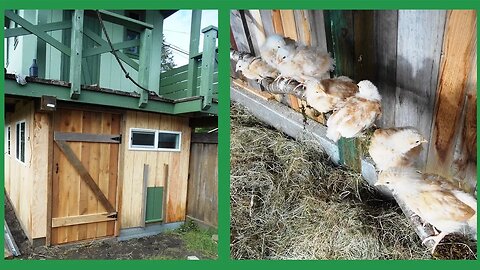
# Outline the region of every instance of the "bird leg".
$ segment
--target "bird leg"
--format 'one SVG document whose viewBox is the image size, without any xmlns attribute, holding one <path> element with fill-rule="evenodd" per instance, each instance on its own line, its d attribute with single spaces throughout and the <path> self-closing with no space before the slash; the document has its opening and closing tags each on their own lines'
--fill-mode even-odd
<svg viewBox="0 0 480 270">
<path fill-rule="evenodd" d="M 437 235 L 426 237 L 422 242 L 422 244 L 425 244 L 427 241 L 432 240 L 434 241 L 434 245 L 433 245 L 431 253 L 433 254 L 434 253 L 436 248 L 441 241 L 448 233 L 444 231 Z"/>
</svg>

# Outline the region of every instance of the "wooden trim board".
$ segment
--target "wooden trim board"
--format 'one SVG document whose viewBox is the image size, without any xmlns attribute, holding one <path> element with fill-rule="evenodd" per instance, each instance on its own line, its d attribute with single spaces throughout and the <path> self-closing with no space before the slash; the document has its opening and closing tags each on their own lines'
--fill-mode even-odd
<svg viewBox="0 0 480 270">
<path fill-rule="evenodd" d="M 121 134 L 112 134 L 114 135 L 106 134 L 93 134 L 85 133 L 63 132 L 54 132 L 54 140 L 57 140 L 71 142 L 85 142 L 108 143 L 117 143 L 117 144 L 121 142 Z"/>
<path fill-rule="evenodd" d="M 111 213 L 103 212 L 105 213 L 91 214 L 74 216 L 70 216 L 57 218 L 53 218 L 52 221 L 52 228 L 84 224 L 99 222 L 111 221 L 115 221 L 117 218 L 116 219 L 116 214 L 115 212 Z"/>
</svg>

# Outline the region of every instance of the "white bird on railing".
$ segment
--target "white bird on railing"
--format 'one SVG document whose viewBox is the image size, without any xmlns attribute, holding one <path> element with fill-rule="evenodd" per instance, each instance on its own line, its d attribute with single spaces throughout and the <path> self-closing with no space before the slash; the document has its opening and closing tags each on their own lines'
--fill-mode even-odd
<svg viewBox="0 0 480 270">
<path fill-rule="evenodd" d="M 260 48 L 260 53 L 261 57 L 266 63 L 275 68 L 277 68 L 278 63 L 277 58 L 277 51 L 287 45 L 295 47 L 297 46 L 295 41 L 292 39 L 275 34 L 276 35 L 271 35 L 267 37 L 265 41 Z"/>
<path fill-rule="evenodd" d="M 15 73 L 15 77 L 18 84 L 22 85 L 26 85 L 27 83 L 26 79 L 26 75 L 23 75 L 19 73 Z"/>
<path fill-rule="evenodd" d="M 371 140 L 369 148 L 369 153 L 375 163 L 378 170 L 385 170 L 391 167 L 410 166 L 413 164 L 420 154 L 422 150 L 422 144 L 428 142 L 415 128 L 407 127 L 398 128 L 376 129 Z"/>
<path fill-rule="evenodd" d="M 305 82 L 305 95 L 307 104 L 319 112 L 323 113 L 331 111 L 342 106 L 344 101 L 358 92 L 358 86 L 349 78 L 345 76 L 340 76 L 332 79 L 316 80 L 309 80 Z"/>
<path fill-rule="evenodd" d="M 327 137 L 336 142 L 338 141 L 340 137 L 350 138 L 359 136 L 364 130 L 368 129 L 381 114 L 381 97 L 375 85 L 367 80 L 365 80 L 358 83 L 359 91 L 356 95 L 351 97 L 346 100 L 343 106 L 333 113 L 327 121 Z"/>
<path fill-rule="evenodd" d="M 291 78 L 299 82 L 304 83 L 305 81 L 314 79 L 319 80 L 329 78 L 329 71 L 334 70 L 334 62 L 329 53 L 323 51 L 319 48 L 315 47 L 286 45 L 278 49 L 277 55 L 278 69 L 282 77 Z"/>
<path fill-rule="evenodd" d="M 241 71 L 244 76 L 249 79 L 256 80 L 261 80 L 268 77 L 271 78 L 276 78 L 278 75 L 278 71 L 274 68 L 270 66 L 264 61 L 260 58 L 248 58 L 246 59 L 241 59 L 237 62 L 236 67 L 236 71 Z"/>
<path fill-rule="evenodd" d="M 433 180 L 431 175 L 422 174 L 417 172 L 414 168 L 408 167 L 397 167 L 380 172 L 376 186 L 383 185 L 391 189 L 407 206 L 411 210 L 422 219 L 441 231 L 440 234 L 425 238 L 422 243 L 433 240 L 434 244 L 432 250 L 432 255 L 437 246 L 444 237 L 450 233 L 459 232 L 477 239 L 477 201 L 473 196 L 457 188 L 446 180 L 438 176 Z"/>
</svg>

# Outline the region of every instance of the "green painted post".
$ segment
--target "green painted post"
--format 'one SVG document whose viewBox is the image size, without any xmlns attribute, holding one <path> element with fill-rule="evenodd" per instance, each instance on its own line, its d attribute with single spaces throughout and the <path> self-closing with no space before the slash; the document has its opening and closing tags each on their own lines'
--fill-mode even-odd
<svg viewBox="0 0 480 270">
<path fill-rule="evenodd" d="M 75 10 L 75 11 L 72 17 L 71 44 L 70 67 L 70 80 L 71 86 L 70 97 L 73 99 L 78 99 L 80 95 L 81 89 L 81 78 L 82 62 L 83 40 L 83 32 L 84 10 Z"/>
<path fill-rule="evenodd" d="M 218 29 L 213 26 L 208 26 L 201 31 L 204 33 L 204 42 L 203 49 L 201 70 L 200 89 L 200 94 L 203 98 L 203 104 L 202 109 L 208 109 L 211 105 L 212 101 L 213 87 L 213 77 L 215 62 L 215 53 L 216 41 L 218 34 Z"/>
<path fill-rule="evenodd" d="M 334 10 L 326 12 L 325 23 L 330 38 L 327 37 L 327 44 L 329 51 L 333 52 L 336 64 L 335 75 L 340 76 L 347 76 L 355 79 L 354 76 L 355 58 L 354 45 L 353 18 L 352 11 Z M 359 143 L 357 138 L 346 139 L 342 137 L 338 142 L 340 163 L 344 164 L 357 171 L 361 171 L 361 160 L 359 148 Z"/>
<path fill-rule="evenodd" d="M 150 71 L 149 75 L 148 84 L 151 90 L 156 92 L 157 95 L 160 95 L 160 81 L 161 65 L 162 57 L 163 35 L 163 24 L 164 18 L 160 11 L 154 10 L 146 10 L 146 22 L 153 25 L 154 27 L 152 31 L 152 44 L 150 60 Z"/>
<path fill-rule="evenodd" d="M 143 87 L 149 89 L 150 58 L 152 45 L 152 29 L 145 29 L 141 32 L 140 39 L 139 66 L 138 75 L 138 83 Z M 149 92 L 140 88 L 139 87 L 140 96 L 138 105 L 141 109 L 147 105 L 148 101 Z"/>
<path fill-rule="evenodd" d="M 186 97 L 194 96 L 198 94 L 196 92 L 197 84 L 197 79 L 198 59 L 195 57 L 198 55 L 199 51 L 200 30 L 201 24 L 201 20 L 202 10 L 192 10 L 191 29 L 190 37 L 189 58 L 188 70 L 187 87 L 187 92 Z"/>
<path fill-rule="evenodd" d="M 45 78 L 46 74 L 46 42 L 41 39 L 37 37 L 37 47 L 36 56 L 38 68 L 38 77 L 41 78 Z M 47 23 L 47 10 L 37 10 L 37 15 L 38 17 L 37 21 L 37 25 L 42 25 Z"/>
</svg>

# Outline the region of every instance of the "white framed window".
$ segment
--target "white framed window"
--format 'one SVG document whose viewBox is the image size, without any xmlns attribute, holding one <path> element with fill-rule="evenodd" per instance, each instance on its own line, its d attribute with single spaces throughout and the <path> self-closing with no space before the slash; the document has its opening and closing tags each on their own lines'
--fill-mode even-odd
<svg viewBox="0 0 480 270">
<path fill-rule="evenodd" d="M 9 155 L 11 155 L 11 127 L 10 125 L 6 127 L 6 131 L 5 138 L 6 146 L 5 144 L 6 153 Z"/>
<path fill-rule="evenodd" d="M 130 149 L 145 150 L 155 150 L 156 146 L 157 137 L 157 133 L 156 130 L 146 129 L 135 128 L 131 128 L 130 131 Z"/>
<path fill-rule="evenodd" d="M 16 123 L 16 159 L 21 162 L 25 164 L 25 159 L 26 153 L 25 155 L 26 149 L 26 134 L 27 130 L 26 121 L 24 120 Z"/>
<path fill-rule="evenodd" d="M 180 151 L 181 147 L 181 132 L 173 131 L 158 130 L 135 128 L 131 128 L 130 131 L 129 149 L 132 150 L 160 151 Z"/>
<path fill-rule="evenodd" d="M 158 150 L 163 151 L 180 151 L 181 149 L 181 132 L 171 131 L 160 130 L 158 131 L 157 142 L 157 146 Z"/>
</svg>

